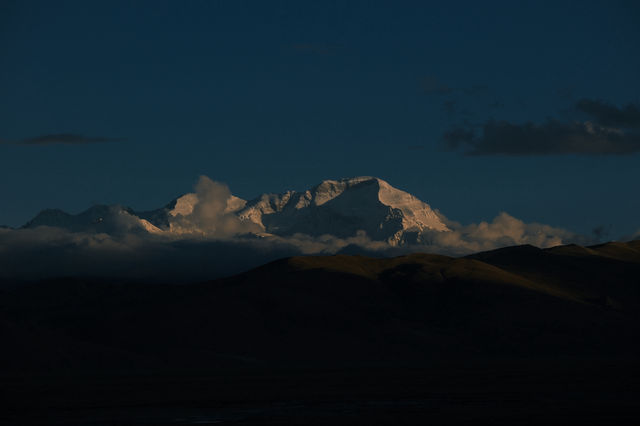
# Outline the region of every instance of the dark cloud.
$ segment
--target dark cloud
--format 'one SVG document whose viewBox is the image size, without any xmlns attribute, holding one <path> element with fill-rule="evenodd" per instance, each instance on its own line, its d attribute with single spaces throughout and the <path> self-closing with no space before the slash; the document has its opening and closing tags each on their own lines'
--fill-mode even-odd
<svg viewBox="0 0 640 426">
<path fill-rule="evenodd" d="M 550 118 L 547 122 L 540 124 L 529 122 L 522 124 L 515 124 L 505 121 L 490 120 L 484 123 L 479 132 L 467 125 L 455 126 L 445 133 L 443 137 L 446 147 L 453 150 L 460 149 L 467 155 L 554 155 L 558 154 L 621 155 L 630 154 L 640 151 L 640 135 L 628 133 L 589 122 L 582 123 L 578 122 L 565 123 Z"/>
<path fill-rule="evenodd" d="M 575 109 L 590 116 L 590 120 L 585 122 L 560 120 L 552 118 L 541 124 L 530 122 L 517 124 L 502 120 L 491 119 L 478 127 L 465 123 L 451 127 L 443 136 L 444 143 L 449 150 L 460 150 L 466 155 L 548 155 L 571 154 L 600 155 L 626 155 L 640 152 L 640 134 L 635 129 L 640 128 L 640 108 L 632 103 L 620 108 L 600 100 L 582 99 L 575 104 Z"/>
<path fill-rule="evenodd" d="M 576 108 L 592 117 L 592 120 L 601 125 L 625 128 L 640 128 L 640 106 L 630 103 L 624 107 L 620 108 L 614 105 L 601 100 L 587 99 L 582 99 L 576 103 Z"/>
<path fill-rule="evenodd" d="M 21 140 L 16 143 L 27 145 L 39 145 L 60 144 L 81 145 L 86 144 L 121 141 L 121 138 L 97 137 L 90 137 L 79 134 L 69 133 L 62 133 L 60 134 L 48 134 Z"/>
</svg>

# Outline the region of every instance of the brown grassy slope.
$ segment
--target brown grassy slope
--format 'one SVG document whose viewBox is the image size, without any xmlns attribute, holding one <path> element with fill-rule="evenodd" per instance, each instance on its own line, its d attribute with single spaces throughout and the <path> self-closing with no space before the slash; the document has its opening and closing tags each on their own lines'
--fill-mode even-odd
<svg viewBox="0 0 640 426">
<path fill-rule="evenodd" d="M 195 285 L 160 285 L 152 283 L 113 284 L 80 279 L 63 279 L 6 288 L 0 296 L 0 330 L 5 348 L 0 354 L 3 368 L 133 369 L 140 368 L 226 368 L 230 365 L 257 367 L 273 365 L 420 365 L 443 359 L 510 358 L 628 358 L 640 355 L 637 341 L 640 263 L 635 261 L 636 242 L 583 248 L 571 246 L 543 250 L 528 246 L 513 247 L 456 259 L 439 255 L 415 254 L 389 259 L 377 259 L 358 256 L 319 256 L 282 259 L 237 276 Z"/>
<path fill-rule="evenodd" d="M 583 302 L 605 306 L 632 313 L 640 307 L 640 245 L 637 240 L 629 243 L 614 242 L 588 247 L 573 245 L 559 246 L 543 250 L 530 246 L 511 247 L 472 255 L 470 257 L 498 267 L 538 283 L 572 295 Z"/>
</svg>

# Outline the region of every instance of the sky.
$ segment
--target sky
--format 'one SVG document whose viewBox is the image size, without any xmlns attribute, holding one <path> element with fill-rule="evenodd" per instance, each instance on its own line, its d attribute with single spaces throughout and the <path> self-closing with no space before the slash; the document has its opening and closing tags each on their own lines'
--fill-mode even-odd
<svg viewBox="0 0 640 426">
<path fill-rule="evenodd" d="M 423 200 L 461 224 L 489 220 L 503 211 L 526 222 L 538 222 L 584 234 L 599 233 L 608 239 L 623 238 L 640 230 L 640 6 L 635 1 L 533 2 L 344 2 L 340 1 L 240 2 L 5 1 L 0 3 L 0 225 L 20 226 L 44 208 L 60 208 L 75 214 L 97 203 L 118 203 L 141 210 L 159 207 L 192 188 L 201 174 L 227 184 L 235 195 L 249 200 L 265 192 L 303 190 L 323 180 L 363 175 L 377 176 Z"/>
</svg>

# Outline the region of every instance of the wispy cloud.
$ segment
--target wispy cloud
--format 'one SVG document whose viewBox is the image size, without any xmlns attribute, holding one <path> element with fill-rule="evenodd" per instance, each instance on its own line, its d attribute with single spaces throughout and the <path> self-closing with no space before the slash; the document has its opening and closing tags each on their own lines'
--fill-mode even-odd
<svg viewBox="0 0 640 426">
<path fill-rule="evenodd" d="M 250 221 L 242 221 L 233 213 L 228 211 L 228 206 L 233 197 L 227 185 L 213 181 L 205 176 L 201 176 L 196 184 L 194 196 L 196 202 L 190 212 L 176 215 L 170 219 L 171 230 L 186 236 L 191 235 L 202 235 L 219 238 L 227 238 L 242 234 L 262 231 L 257 225 Z"/>
<path fill-rule="evenodd" d="M 577 154 L 596 155 L 625 155 L 640 152 L 640 135 L 627 133 L 615 128 L 604 127 L 590 122 L 578 122 L 566 123 L 555 120 L 549 120 L 541 125 L 530 122 L 522 124 L 515 124 L 505 121 L 489 120 L 483 124 L 479 133 L 474 129 L 465 125 L 453 127 L 444 134 L 443 138 L 447 148 L 454 150 L 461 149 L 465 155 L 511 155 L 515 156 L 538 155 Z"/>
<path fill-rule="evenodd" d="M 462 255 L 480 251 L 490 250 L 507 246 L 529 244 L 543 248 L 570 243 L 584 244 L 593 243 L 593 239 L 572 232 L 565 229 L 553 227 L 549 225 L 537 223 L 527 223 L 504 212 L 500 212 L 491 222 L 484 222 L 462 225 L 439 214 L 441 218 L 447 225 L 451 231 L 447 232 L 432 232 L 427 242 L 428 249 L 432 252 L 451 255 Z"/>
<path fill-rule="evenodd" d="M 12 143 L 15 143 L 25 145 L 46 145 L 57 144 L 80 145 L 98 143 L 122 141 L 122 138 L 117 138 L 97 136 L 86 136 L 81 134 L 69 133 L 60 133 L 58 134 L 47 134 L 20 140 Z"/>
<path fill-rule="evenodd" d="M 583 122 L 577 121 L 569 122 L 551 118 L 542 123 L 527 122 L 523 123 L 512 123 L 508 121 L 491 119 L 477 127 L 466 123 L 453 126 L 442 136 L 446 147 L 451 150 L 459 150 L 466 155 L 510 155 L 515 156 L 572 154 L 595 155 L 629 155 L 640 151 L 640 134 L 634 130 L 640 127 L 640 111 L 637 106 L 630 104 L 623 108 L 618 108 L 602 101 L 592 100 L 580 100 L 575 107 L 578 111 L 588 114 L 592 119 Z"/>
<path fill-rule="evenodd" d="M 611 126 L 625 128 L 640 128 L 640 108 L 637 104 L 630 103 L 621 108 L 604 101 L 595 99 L 581 99 L 576 103 L 576 108 L 592 117 L 595 122 L 605 126 Z"/>
<path fill-rule="evenodd" d="M 330 235 L 314 236 L 300 234 L 284 237 L 255 238 L 248 235 L 235 235 L 210 228 L 208 233 L 190 233 L 168 236 L 130 231 L 117 234 L 74 232 L 60 228 L 42 227 L 31 229 L 0 229 L 0 280 L 7 278 L 35 279 L 57 276 L 84 275 L 129 278 L 148 278 L 185 281 L 210 279 L 240 272 L 279 258 L 303 254 L 329 254 L 344 253 L 383 256 L 393 256 L 417 251 L 458 256 L 518 244 L 529 244 L 546 247 L 573 242 L 582 244 L 594 241 L 563 229 L 535 223 L 526 223 L 502 212 L 490 222 L 462 225 L 442 217 L 452 231 L 444 232 L 434 231 L 425 235 L 422 243 L 398 247 L 394 247 L 383 241 L 372 240 L 362 230 L 347 239 Z M 208 227 L 212 218 L 199 214 Z M 225 226 L 218 216 L 214 221 L 218 226 Z M 214 188 L 214 192 L 220 192 L 220 188 Z M 203 224 L 198 229 L 207 229 Z"/>
</svg>

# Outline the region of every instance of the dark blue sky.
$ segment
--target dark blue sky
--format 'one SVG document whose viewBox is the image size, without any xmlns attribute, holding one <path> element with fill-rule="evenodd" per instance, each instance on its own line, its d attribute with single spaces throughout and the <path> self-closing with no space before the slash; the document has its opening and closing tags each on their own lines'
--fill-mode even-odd
<svg viewBox="0 0 640 426">
<path fill-rule="evenodd" d="M 244 198 L 291 189 L 303 189 L 324 179 L 364 175 L 376 175 L 432 204 L 450 218 L 465 223 L 491 219 L 502 210 L 526 221 L 536 221 L 588 234 L 599 225 L 610 226 L 612 239 L 640 229 L 640 158 L 633 107 L 640 102 L 640 6 L 635 2 L 485 2 L 286 2 L 41 2 L 4 0 L 0 8 L 0 224 L 21 225 L 46 206 L 79 212 L 93 203 L 121 203 L 137 209 L 155 208 L 190 190 L 200 173 L 228 184 L 235 194 Z M 486 123 L 534 124 L 533 138 L 544 137 L 561 147 L 575 133 L 548 131 L 545 123 L 559 123 L 560 127 L 592 119 L 617 131 L 620 127 L 578 105 L 585 99 L 620 111 L 629 106 L 623 128 L 627 148 L 613 154 L 608 149 L 581 149 L 579 138 L 569 149 L 540 152 L 526 148 L 518 138 L 489 138 Z M 484 129 L 485 137 L 474 146 L 477 156 L 446 143 L 442 135 L 454 128 Z"/>
</svg>

